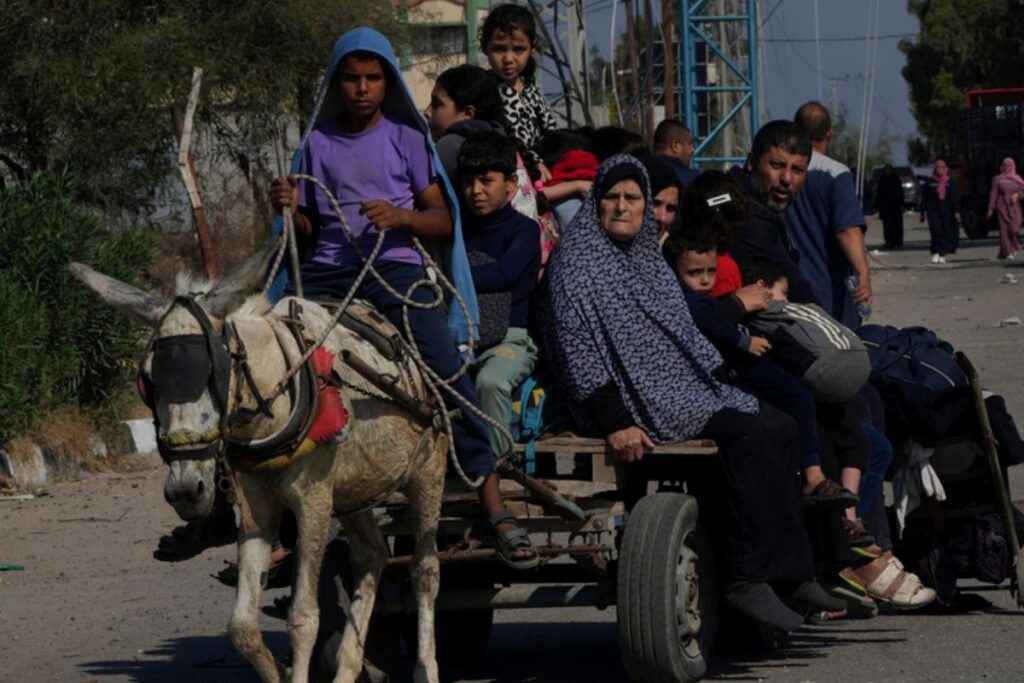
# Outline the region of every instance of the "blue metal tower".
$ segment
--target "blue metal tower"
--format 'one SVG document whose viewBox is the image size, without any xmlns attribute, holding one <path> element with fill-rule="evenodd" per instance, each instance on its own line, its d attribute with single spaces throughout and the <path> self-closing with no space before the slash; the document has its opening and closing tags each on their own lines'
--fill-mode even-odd
<svg viewBox="0 0 1024 683">
<path fill-rule="evenodd" d="M 749 116 L 749 129 L 751 137 L 759 128 L 758 99 L 756 0 L 680 0 L 680 12 L 682 44 L 682 71 L 685 123 L 692 133 L 696 150 L 693 161 L 697 164 L 711 162 L 743 162 L 745 157 L 735 154 L 711 154 L 712 145 L 721 138 L 724 132 L 744 116 Z M 726 112 L 711 120 L 709 102 L 715 93 L 735 93 Z"/>
</svg>

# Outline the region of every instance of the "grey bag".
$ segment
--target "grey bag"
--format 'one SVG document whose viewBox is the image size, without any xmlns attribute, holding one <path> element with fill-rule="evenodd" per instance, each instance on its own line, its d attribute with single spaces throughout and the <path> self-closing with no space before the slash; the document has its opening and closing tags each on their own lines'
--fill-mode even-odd
<svg viewBox="0 0 1024 683">
<path fill-rule="evenodd" d="M 866 347 L 855 333 L 815 307 L 783 301 L 771 301 L 767 310 L 748 318 L 745 322 L 752 334 L 766 337 L 773 346 L 769 356 L 798 378 L 813 394 L 816 399 L 824 403 L 845 403 L 859 392 L 869 378 L 871 366 Z"/>
</svg>

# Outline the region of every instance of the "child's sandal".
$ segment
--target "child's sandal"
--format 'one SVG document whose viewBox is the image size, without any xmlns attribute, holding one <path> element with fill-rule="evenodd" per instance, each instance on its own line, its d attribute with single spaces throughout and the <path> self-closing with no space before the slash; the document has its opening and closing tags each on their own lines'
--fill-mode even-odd
<svg viewBox="0 0 1024 683">
<path fill-rule="evenodd" d="M 515 516 L 510 510 L 506 509 L 488 519 L 495 546 L 495 552 L 499 560 L 508 567 L 518 570 L 532 569 L 539 565 L 540 557 L 526 530 L 518 526 L 516 528 L 503 531 L 499 530 L 498 525 L 506 523 L 518 523 Z M 520 552 L 529 552 L 530 556 L 522 557 L 515 556 Z"/>
</svg>

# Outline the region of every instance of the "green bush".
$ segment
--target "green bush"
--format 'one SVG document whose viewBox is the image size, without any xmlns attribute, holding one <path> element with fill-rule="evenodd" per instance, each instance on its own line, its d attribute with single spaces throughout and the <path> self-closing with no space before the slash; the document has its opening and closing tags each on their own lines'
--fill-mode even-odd
<svg viewBox="0 0 1024 683">
<path fill-rule="evenodd" d="M 76 404 L 88 407 L 104 406 L 128 381 L 141 346 L 140 331 L 131 321 L 108 307 L 65 269 L 69 261 L 81 261 L 113 277 L 132 283 L 149 260 L 151 239 L 135 228 L 114 232 L 105 230 L 100 219 L 75 201 L 72 181 L 67 173 L 31 175 L 21 184 L 5 188 L 0 196 L 0 303 L 0 432 L 0 445 L 26 428 L 49 409 Z"/>
</svg>

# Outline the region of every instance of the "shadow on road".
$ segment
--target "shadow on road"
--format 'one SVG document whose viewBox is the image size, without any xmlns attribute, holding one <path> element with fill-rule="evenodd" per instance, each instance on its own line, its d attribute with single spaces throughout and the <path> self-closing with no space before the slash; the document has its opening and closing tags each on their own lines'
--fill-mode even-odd
<svg viewBox="0 0 1024 683">
<path fill-rule="evenodd" d="M 626 679 L 619 652 L 617 627 L 614 622 L 585 623 L 577 622 L 550 622 L 546 623 L 495 623 L 491 639 L 492 645 L 479 661 L 441 668 L 442 681 L 500 681 L 504 683 L 527 683 L 553 682 L 565 683 L 601 681 L 611 683 L 625 683 Z M 398 681 L 411 680 L 413 661 L 404 651 L 397 677 Z"/>
<path fill-rule="evenodd" d="M 844 625 L 828 626 L 807 626 L 789 635 L 777 650 L 733 653 L 715 658 L 707 677 L 713 680 L 750 681 L 762 681 L 774 671 L 778 675 L 783 675 L 780 670 L 785 671 L 786 680 L 797 674 L 793 671 L 810 666 L 812 662 L 825 659 L 836 648 L 845 645 L 902 643 L 906 641 L 905 630 L 855 626 L 853 622 L 845 622 Z"/>
<path fill-rule="evenodd" d="M 105 660 L 86 662 L 80 665 L 84 674 L 100 677 L 123 677 L 139 683 L 160 683 L 185 680 L 189 683 L 250 682 L 258 680 L 255 670 L 235 649 L 226 634 L 218 636 L 190 637 L 167 639 L 161 647 L 139 652 L 132 660 Z M 278 656 L 288 648 L 287 633 L 263 633 L 268 646 Z"/>
</svg>

